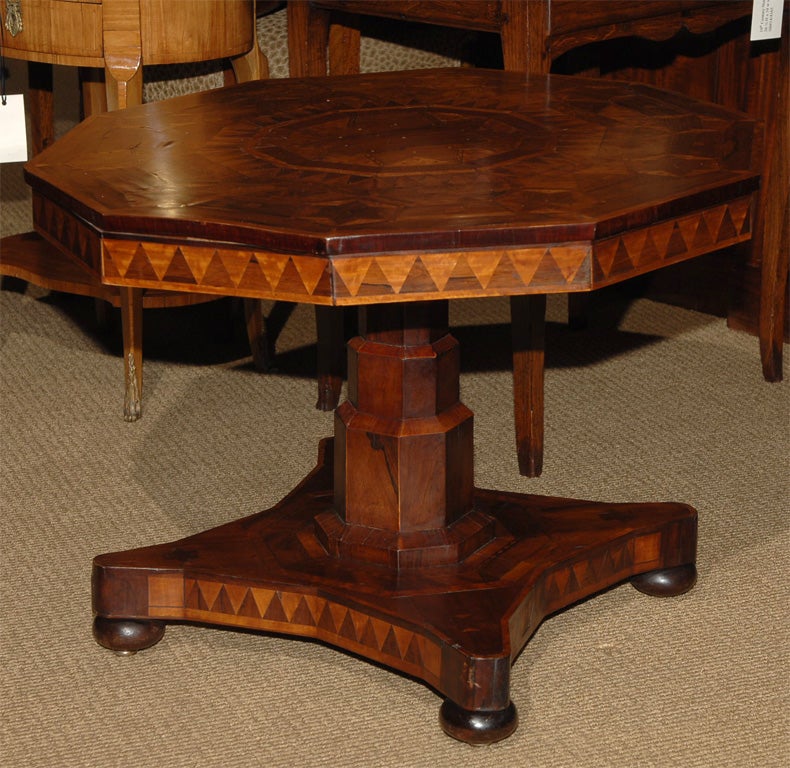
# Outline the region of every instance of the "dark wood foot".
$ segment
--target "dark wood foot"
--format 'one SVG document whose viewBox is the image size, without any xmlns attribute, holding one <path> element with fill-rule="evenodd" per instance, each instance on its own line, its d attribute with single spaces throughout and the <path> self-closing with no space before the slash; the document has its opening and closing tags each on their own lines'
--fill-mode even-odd
<svg viewBox="0 0 790 768">
<path fill-rule="evenodd" d="M 677 596 L 690 590 L 696 582 L 697 576 L 696 566 L 692 563 L 671 568 L 655 570 L 640 574 L 631 579 L 632 585 L 639 591 L 652 596 L 665 597 Z"/>
<path fill-rule="evenodd" d="M 461 708 L 448 699 L 444 701 L 440 709 L 439 718 L 441 726 L 446 734 L 461 741 L 474 745 L 486 745 L 505 739 L 515 731 L 518 723 L 518 717 L 516 709 L 512 702 L 504 709 L 493 711 L 472 711 Z"/>
<path fill-rule="evenodd" d="M 120 654 L 130 654 L 153 646 L 164 636 L 165 626 L 163 621 L 149 620 L 145 621 L 124 619 L 110 619 L 99 616 L 94 619 L 93 631 L 96 641 L 101 645 Z"/>
</svg>

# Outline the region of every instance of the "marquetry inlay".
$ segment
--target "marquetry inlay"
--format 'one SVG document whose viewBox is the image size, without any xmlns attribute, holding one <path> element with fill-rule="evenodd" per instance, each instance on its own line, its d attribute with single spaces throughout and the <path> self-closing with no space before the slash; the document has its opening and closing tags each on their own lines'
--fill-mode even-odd
<svg viewBox="0 0 790 768">
<path fill-rule="evenodd" d="M 427 299 L 588 290 L 750 239 L 750 197 L 745 198 L 594 242 L 568 243 L 516 248 L 356 255 L 352 258 L 309 256 L 224 247 L 216 244 L 156 242 L 103 238 L 104 280 L 111 284 L 149 287 L 171 285 L 180 290 L 289 300 L 321 304 L 358 304 L 415 299 Z"/>
<path fill-rule="evenodd" d="M 441 646 L 427 635 L 388 620 L 380 619 L 353 608 L 316 595 L 207 579 L 186 578 L 179 574 L 152 574 L 148 578 L 150 616 L 221 624 L 316 638 L 381 661 L 402 670 L 436 683 L 441 673 Z"/>
</svg>

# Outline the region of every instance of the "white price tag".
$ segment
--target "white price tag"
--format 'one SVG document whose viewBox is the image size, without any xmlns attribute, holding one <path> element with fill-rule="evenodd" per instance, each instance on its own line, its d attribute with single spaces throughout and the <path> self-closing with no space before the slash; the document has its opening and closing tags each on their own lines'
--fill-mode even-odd
<svg viewBox="0 0 790 768">
<path fill-rule="evenodd" d="M 762 40 L 780 38 L 782 26 L 783 0 L 754 0 L 753 5 L 751 31 L 751 40 Z"/>
<path fill-rule="evenodd" d="M 18 94 L 6 95 L 6 104 L 0 103 L 0 162 L 24 162 L 28 160 L 25 116 L 23 94 Z"/>
</svg>

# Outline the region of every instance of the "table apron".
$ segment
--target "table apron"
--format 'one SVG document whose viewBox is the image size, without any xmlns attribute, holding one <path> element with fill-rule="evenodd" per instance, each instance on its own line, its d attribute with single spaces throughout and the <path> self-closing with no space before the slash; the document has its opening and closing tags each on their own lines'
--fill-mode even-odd
<svg viewBox="0 0 790 768">
<path fill-rule="evenodd" d="M 101 235 L 92 225 L 44 197 L 36 194 L 34 202 L 36 229 L 47 239 L 100 274 L 102 282 L 107 285 L 218 295 L 229 295 L 327 305 L 357 305 L 423 300 L 590 291 L 751 239 L 753 196 L 749 195 L 598 240 L 475 249 L 393 252 L 348 257 L 274 252 L 238 244 L 212 242 L 190 239 L 125 237 L 121 235 Z"/>
</svg>

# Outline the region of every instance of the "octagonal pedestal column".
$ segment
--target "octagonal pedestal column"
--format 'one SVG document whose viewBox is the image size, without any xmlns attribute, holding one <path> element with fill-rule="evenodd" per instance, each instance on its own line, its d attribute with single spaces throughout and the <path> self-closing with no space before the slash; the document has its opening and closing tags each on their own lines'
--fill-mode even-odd
<svg viewBox="0 0 790 768">
<path fill-rule="evenodd" d="M 473 512 L 473 413 L 459 401 L 459 346 L 447 330 L 447 302 L 373 307 L 364 311 L 361 336 L 349 343 L 349 398 L 336 412 L 335 510 L 317 517 L 316 531 L 325 548 L 332 554 L 400 568 L 460 562 L 494 536 L 494 523 L 488 516 Z"/>
</svg>

